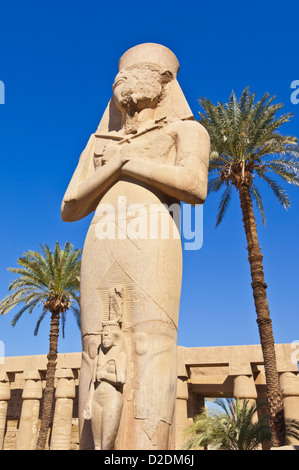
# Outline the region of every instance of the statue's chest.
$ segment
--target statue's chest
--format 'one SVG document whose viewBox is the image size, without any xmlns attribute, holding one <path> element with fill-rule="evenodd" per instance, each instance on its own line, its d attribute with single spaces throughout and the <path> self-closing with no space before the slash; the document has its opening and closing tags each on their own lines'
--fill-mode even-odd
<svg viewBox="0 0 299 470">
<path fill-rule="evenodd" d="M 167 134 L 166 134 L 164 130 L 157 130 L 148 132 L 133 139 L 129 143 L 125 143 L 122 147 L 121 151 L 121 155 L 130 159 L 148 159 L 153 160 L 159 163 L 174 163 L 175 146 L 173 138 Z"/>
<path fill-rule="evenodd" d="M 97 168 L 102 166 L 119 154 L 123 157 L 128 159 L 147 160 L 151 160 L 160 163 L 174 165 L 176 152 L 174 139 L 166 132 L 164 128 L 154 128 L 146 131 L 135 136 L 117 139 L 109 136 L 96 136 L 96 139 L 94 151 L 94 166 Z"/>
</svg>

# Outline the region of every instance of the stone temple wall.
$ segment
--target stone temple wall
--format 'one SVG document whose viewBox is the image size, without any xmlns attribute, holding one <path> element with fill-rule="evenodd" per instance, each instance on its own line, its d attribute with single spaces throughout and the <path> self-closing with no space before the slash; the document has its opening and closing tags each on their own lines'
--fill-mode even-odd
<svg viewBox="0 0 299 470">
<path fill-rule="evenodd" d="M 172 449 L 181 449 L 183 442 L 183 431 L 206 404 L 204 399 L 223 396 L 246 398 L 256 402 L 265 402 L 265 377 L 261 349 L 259 345 L 193 348 L 178 347 L 177 393 L 175 427 Z M 47 359 L 46 355 L 36 356 L 7 357 L 4 364 L 0 364 L 0 450 L 34 450 L 40 421 L 40 412 L 45 379 Z M 78 382 L 80 371 L 81 353 L 58 354 L 53 424 L 49 441 L 51 450 L 79 450 L 78 421 Z M 297 359 L 299 355 L 293 344 L 277 344 L 276 348 L 277 362 L 284 402 L 286 416 L 299 419 L 299 380 Z"/>
<path fill-rule="evenodd" d="M 47 359 L 46 355 L 34 356 L 10 357 L 5 358 L 5 364 L 0 365 L 0 449 L 7 450 L 34 450 L 36 442 L 40 417 L 42 394 L 45 384 L 45 379 Z M 58 354 L 56 378 L 55 408 L 50 442 L 53 449 L 70 450 L 79 450 L 78 419 L 78 381 L 80 369 L 81 353 Z"/>
</svg>

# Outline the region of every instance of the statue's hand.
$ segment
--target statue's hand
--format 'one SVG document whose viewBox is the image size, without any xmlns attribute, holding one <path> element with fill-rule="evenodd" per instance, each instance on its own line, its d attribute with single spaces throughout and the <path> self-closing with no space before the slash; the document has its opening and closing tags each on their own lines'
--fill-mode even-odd
<svg viewBox="0 0 299 470">
<path fill-rule="evenodd" d="M 109 163 L 119 169 L 129 161 L 128 157 L 122 155 L 122 148 L 118 145 L 113 144 L 111 145 L 112 144 L 108 145 L 104 148 L 103 157 L 103 164 L 105 164 Z"/>
<path fill-rule="evenodd" d="M 117 154 L 110 162 L 109 164 L 114 166 L 116 170 L 120 170 L 129 160 L 129 158 L 125 157 L 120 154 Z"/>
<path fill-rule="evenodd" d="M 115 159 L 120 153 L 120 148 L 118 145 L 112 144 L 108 144 L 104 146 L 103 153 L 103 161 L 102 159 L 103 164 L 106 164 L 111 161 Z"/>
<path fill-rule="evenodd" d="M 129 161 L 131 160 L 129 158 L 125 156 L 126 157 L 122 156 L 121 155 L 121 159 L 122 167 L 124 165 Z"/>
</svg>

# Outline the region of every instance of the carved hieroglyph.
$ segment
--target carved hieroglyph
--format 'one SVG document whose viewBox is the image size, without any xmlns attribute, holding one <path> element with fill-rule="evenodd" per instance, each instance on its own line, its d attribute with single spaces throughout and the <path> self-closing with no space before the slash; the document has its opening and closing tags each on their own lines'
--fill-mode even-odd
<svg viewBox="0 0 299 470">
<path fill-rule="evenodd" d="M 210 144 L 207 132 L 193 117 L 176 78 L 179 66 L 176 56 L 164 46 L 149 43 L 137 46 L 124 53 L 119 62 L 119 72 L 114 81 L 112 97 L 96 131 L 91 137 L 81 156 L 62 203 L 62 218 L 66 221 L 76 221 L 95 211 L 84 245 L 81 275 L 81 325 L 83 349 L 79 391 L 80 449 L 103 448 L 126 449 L 169 449 L 176 391 L 176 345 L 182 271 L 182 257 L 180 228 L 170 208 L 182 201 L 192 204 L 202 204 L 206 198 L 208 165 Z M 117 351 L 117 341 L 107 351 L 104 345 L 104 325 L 112 322 L 117 327 L 122 347 Z M 114 403 L 113 419 L 106 423 L 100 410 L 106 406 L 104 396 L 110 404 Z M 99 366 L 102 362 L 104 376 L 100 378 Z M 164 232 L 159 230 L 162 218 Z M 105 375 L 106 366 L 112 375 Z"/>
</svg>

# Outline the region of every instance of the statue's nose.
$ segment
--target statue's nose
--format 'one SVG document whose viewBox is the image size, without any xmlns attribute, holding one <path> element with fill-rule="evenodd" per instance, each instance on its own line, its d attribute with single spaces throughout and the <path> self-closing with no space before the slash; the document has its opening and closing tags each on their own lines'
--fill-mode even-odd
<svg viewBox="0 0 299 470">
<path fill-rule="evenodd" d="M 131 95 L 131 98 L 134 103 L 137 104 L 137 103 L 139 96 L 138 94 L 133 92 Z"/>
</svg>

